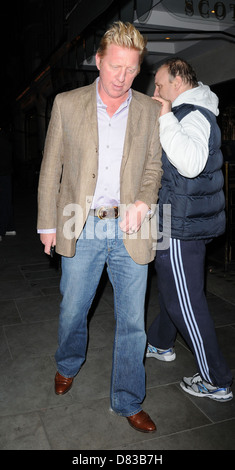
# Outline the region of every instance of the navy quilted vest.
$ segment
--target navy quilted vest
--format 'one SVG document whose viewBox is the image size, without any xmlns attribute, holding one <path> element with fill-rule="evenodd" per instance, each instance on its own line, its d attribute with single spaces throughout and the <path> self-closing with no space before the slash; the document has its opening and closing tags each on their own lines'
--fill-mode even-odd
<svg viewBox="0 0 235 470">
<path fill-rule="evenodd" d="M 179 121 L 185 116 L 192 111 L 198 110 L 204 115 L 211 125 L 211 129 L 209 141 L 209 155 L 207 163 L 203 171 L 196 178 L 187 178 L 180 175 L 176 168 L 169 162 L 164 151 L 162 157 L 163 170 L 162 185 L 159 195 L 159 215 L 160 231 L 174 238 L 186 240 L 214 238 L 225 232 L 225 199 L 223 190 L 224 180 L 221 168 L 223 164 L 223 157 L 220 149 L 221 141 L 221 134 L 214 114 L 205 108 L 200 107 L 189 104 L 183 104 L 177 107 L 171 109 Z M 164 230 L 163 210 L 163 204 L 171 204 L 171 235 Z"/>
</svg>

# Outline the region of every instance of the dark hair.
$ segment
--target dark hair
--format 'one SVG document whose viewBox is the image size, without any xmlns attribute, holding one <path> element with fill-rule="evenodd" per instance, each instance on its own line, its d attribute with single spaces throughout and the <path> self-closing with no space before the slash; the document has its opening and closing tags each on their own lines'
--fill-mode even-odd
<svg viewBox="0 0 235 470">
<path fill-rule="evenodd" d="M 183 82 L 189 84 L 193 87 L 197 87 L 198 86 L 198 82 L 195 71 L 194 70 L 191 65 L 184 60 L 179 58 L 172 58 L 165 61 L 162 65 L 162 66 L 167 67 L 169 75 L 173 78 L 177 77 L 175 76 L 180 76 Z"/>
</svg>

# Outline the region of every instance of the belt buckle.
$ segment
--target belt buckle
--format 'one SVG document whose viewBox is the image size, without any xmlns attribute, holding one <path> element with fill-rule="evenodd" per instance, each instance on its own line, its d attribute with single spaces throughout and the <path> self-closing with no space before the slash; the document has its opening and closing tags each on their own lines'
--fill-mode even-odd
<svg viewBox="0 0 235 470">
<path fill-rule="evenodd" d="M 119 211 L 117 206 L 113 206 L 115 207 L 101 207 L 97 210 L 97 214 L 98 218 L 102 220 L 106 218 L 111 212 L 113 215 L 113 217 L 108 217 L 111 218 L 118 218 L 119 215 Z"/>
<path fill-rule="evenodd" d="M 97 211 L 97 215 L 100 220 L 101 218 L 101 220 L 105 218 L 107 214 L 107 210 L 106 212 L 105 207 L 100 207 Z"/>
<path fill-rule="evenodd" d="M 118 206 L 114 206 L 113 208 L 114 212 L 114 217 L 116 220 L 119 216 L 119 210 Z"/>
</svg>

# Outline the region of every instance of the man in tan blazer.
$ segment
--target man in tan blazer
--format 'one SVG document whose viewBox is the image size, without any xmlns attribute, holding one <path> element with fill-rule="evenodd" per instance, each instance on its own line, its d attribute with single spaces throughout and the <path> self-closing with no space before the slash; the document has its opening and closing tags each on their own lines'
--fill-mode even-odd
<svg viewBox="0 0 235 470">
<path fill-rule="evenodd" d="M 64 394 L 69 390 L 85 359 L 87 343 L 87 315 L 96 291 L 105 263 L 114 291 L 116 329 L 115 334 L 110 398 L 112 409 L 118 414 L 126 417 L 130 425 L 139 431 L 150 432 L 157 430 L 149 415 L 140 408 L 145 395 L 145 372 L 143 363 L 146 341 L 144 326 L 144 308 L 148 263 L 156 256 L 153 236 L 156 231 L 156 221 L 152 216 L 153 208 L 157 201 L 161 178 L 161 149 L 159 139 L 158 121 L 160 105 L 150 98 L 131 89 L 132 83 L 138 73 L 145 50 L 146 42 L 139 32 L 129 23 L 116 22 L 104 35 L 96 55 L 96 64 L 99 71 L 99 78 L 91 85 L 57 95 L 54 102 L 46 140 L 40 175 L 38 195 L 38 229 L 47 254 L 53 245 L 62 257 L 61 291 L 63 296 L 61 305 L 58 348 L 55 356 L 58 369 L 55 379 L 55 390 L 57 394 Z"/>
</svg>

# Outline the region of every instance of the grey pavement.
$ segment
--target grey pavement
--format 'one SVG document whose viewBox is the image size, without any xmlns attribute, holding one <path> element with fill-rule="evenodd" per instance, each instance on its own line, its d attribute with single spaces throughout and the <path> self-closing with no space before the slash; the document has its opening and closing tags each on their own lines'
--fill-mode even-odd
<svg viewBox="0 0 235 470">
<path fill-rule="evenodd" d="M 57 345 L 57 333 L 60 297 L 59 285 L 60 277 L 59 260 L 51 261 L 44 253 L 36 231 L 36 193 L 30 190 L 26 193 L 18 191 L 15 200 L 15 215 L 17 235 L 4 237 L 0 245 L 0 433 L 0 450 L 57 450 L 96 451 L 100 450 L 137 451 L 194 450 L 235 450 L 235 399 L 226 403 L 218 403 L 209 399 L 192 397 L 183 392 L 179 386 L 182 376 L 190 376 L 197 372 L 194 357 L 183 340 L 178 334 L 175 348 L 177 357 L 174 362 L 164 363 L 152 358 L 145 360 L 147 384 L 146 395 L 143 407 L 157 424 L 157 432 L 153 434 L 140 433 L 131 428 L 126 420 L 110 412 L 109 393 L 114 329 L 113 298 L 111 286 L 104 275 L 89 318 L 89 342 L 86 362 L 77 376 L 71 390 L 62 397 L 54 394 L 54 377 L 56 370 L 54 355 Z M 219 265 L 207 271 L 207 297 L 216 328 L 219 343 L 233 373 L 235 369 L 235 272 L 225 273 Z M 158 312 L 157 282 L 152 265 L 150 265 L 148 292 L 146 302 L 146 329 Z"/>
</svg>

